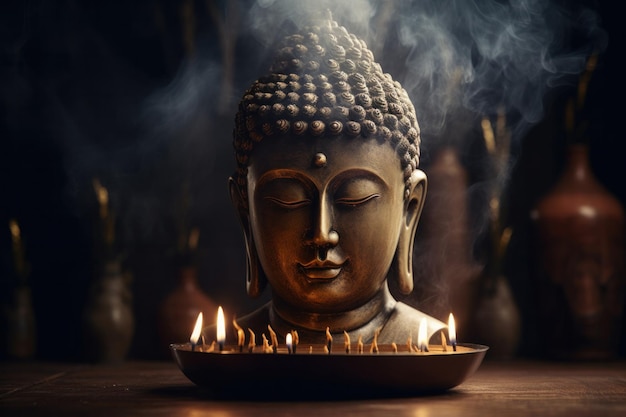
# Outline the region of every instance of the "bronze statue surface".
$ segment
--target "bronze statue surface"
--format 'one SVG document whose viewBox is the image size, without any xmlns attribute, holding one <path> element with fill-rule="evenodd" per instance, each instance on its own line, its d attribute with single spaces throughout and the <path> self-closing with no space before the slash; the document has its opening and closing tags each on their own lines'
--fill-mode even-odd
<svg viewBox="0 0 626 417">
<path fill-rule="evenodd" d="M 230 181 L 230 193 L 245 235 L 248 267 L 247 289 L 251 296 L 259 295 L 267 282 L 271 288 L 272 301 L 257 311 L 238 319 L 239 325 L 260 335 L 268 332 L 268 324 L 281 337 L 293 330 L 298 330 L 301 343 L 324 343 L 327 329 L 336 334 L 347 332 L 352 338 L 370 342 L 376 332 L 379 343 L 403 343 L 412 335 L 415 340 L 423 313 L 394 299 L 388 288 L 387 278 L 395 279 L 401 291 L 408 293 L 413 289 L 412 258 L 414 237 L 426 193 L 426 176 L 419 168 L 419 129 L 413 105 L 402 87 L 382 70 L 365 43 L 329 18 L 284 39 L 268 75 L 260 78 L 245 93 L 237 113 L 234 140 L 238 169 Z M 446 325 L 429 316 L 429 336 Z"/>
</svg>

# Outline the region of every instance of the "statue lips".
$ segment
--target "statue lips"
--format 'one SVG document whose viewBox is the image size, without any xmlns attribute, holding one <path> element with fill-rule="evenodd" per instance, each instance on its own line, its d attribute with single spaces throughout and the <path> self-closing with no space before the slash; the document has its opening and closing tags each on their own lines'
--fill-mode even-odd
<svg viewBox="0 0 626 417">
<path fill-rule="evenodd" d="M 328 260 L 324 261 L 314 260 L 305 264 L 298 264 L 303 272 L 309 279 L 316 280 L 331 280 L 337 277 L 340 273 L 345 262 L 337 263 Z"/>
</svg>

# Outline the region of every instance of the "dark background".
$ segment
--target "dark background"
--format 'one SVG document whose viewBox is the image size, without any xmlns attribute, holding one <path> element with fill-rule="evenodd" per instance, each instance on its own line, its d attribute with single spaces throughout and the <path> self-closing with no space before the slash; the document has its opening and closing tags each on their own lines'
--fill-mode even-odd
<svg viewBox="0 0 626 417">
<path fill-rule="evenodd" d="M 182 222 L 201 231 L 196 259 L 201 287 L 228 311 L 244 314 L 268 298 L 250 301 L 244 293 L 245 262 L 243 242 L 228 196 L 226 181 L 235 166 L 230 141 L 237 99 L 259 73 L 265 59 L 261 42 L 245 33 L 230 37 L 233 54 L 224 56 L 218 21 L 229 13 L 225 2 L 175 1 L 84 2 L 60 1 L 2 2 L 0 31 L 2 50 L 0 69 L 1 128 L 0 133 L 0 218 L 3 226 L 12 218 L 18 219 L 25 243 L 37 328 L 37 358 L 83 360 L 81 318 L 94 272 L 94 220 L 98 212 L 91 179 L 98 178 L 109 190 L 112 208 L 117 215 L 115 246 L 132 278 L 133 309 L 136 323 L 130 357 L 151 358 L 160 356 L 156 316 L 159 305 L 176 283 L 178 268 L 177 246 Z M 565 103 L 575 94 L 576 73 L 568 81 L 546 92 L 544 117 L 512 144 L 512 166 L 505 194 L 506 222 L 521 232 L 515 235 L 505 268 L 524 317 L 535 308 L 530 289 L 528 212 L 554 183 L 562 168 L 567 140 L 563 125 Z M 596 12 L 609 40 L 591 80 L 583 115 L 593 171 L 608 190 L 624 204 L 626 195 L 622 129 L 625 102 L 622 63 L 624 31 L 616 1 L 577 1 L 560 3 L 574 9 L 582 5 Z M 488 182 L 491 173 L 480 134 L 478 115 L 470 114 L 464 119 L 467 141 L 459 148 L 472 185 Z M 0 227 L 1 299 L 6 306 L 14 284 L 8 228 Z M 474 253 L 482 254 L 485 194 L 468 194 L 471 202 Z M 403 52 L 392 40 L 374 50 L 375 56 L 392 75 Z M 423 164 L 425 172 L 439 145 L 424 135 Z M 572 46 L 578 42 L 577 33 L 570 33 Z"/>
</svg>

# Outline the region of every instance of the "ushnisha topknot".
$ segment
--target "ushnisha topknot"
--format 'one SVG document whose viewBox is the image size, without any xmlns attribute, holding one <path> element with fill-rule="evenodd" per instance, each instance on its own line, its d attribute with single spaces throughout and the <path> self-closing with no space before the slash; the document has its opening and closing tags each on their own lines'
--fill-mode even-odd
<svg viewBox="0 0 626 417">
<path fill-rule="evenodd" d="M 276 55 L 267 75 L 258 79 L 243 95 L 235 121 L 234 145 L 238 167 L 235 178 L 243 196 L 246 197 L 246 179 L 249 159 L 256 144 L 274 137 L 288 135 L 297 141 L 312 137 L 333 137 L 341 135 L 348 138 L 375 138 L 379 141 L 389 143 L 398 153 L 407 186 L 412 173 L 419 166 L 420 146 L 420 133 L 414 107 L 403 87 L 388 74 L 384 73 L 364 41 L 340 26 L 330 16 L 318 25 L 306 26 L 301 32 L 285 37 L 278 46 Z"/>
</svg>

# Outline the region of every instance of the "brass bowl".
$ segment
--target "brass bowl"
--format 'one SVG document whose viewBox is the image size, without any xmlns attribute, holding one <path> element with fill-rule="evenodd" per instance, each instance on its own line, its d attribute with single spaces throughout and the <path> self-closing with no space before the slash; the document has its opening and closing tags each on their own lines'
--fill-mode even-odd
<svg viewBox="0 0 626 417">
<path fill-rule="evenodd" d="M 441 393 L 457 386 L 474 373 L 484 359 L 488 346 L 473 344 L 459 344 L 455 353 L 449 346 L 446 353 L 440 347 L 431 349 L 426 353 L 393 352 L 390 346 L 379 346 L 379 353 L 369 353 L 358 354 L 354 348 L 349 355 L 338 346 L 333 348 L 331 354 L 324 353 L 323 346 L 314 346 L 311 354 L 308 346 L 299 346 L 296 354 L 288 354 L 286 347 L 274 353 L 240 352 L 237 347 L 227 346 L 222 351 L 202 352 L 188 344 L 170 344 L 175 361 L 188 379 L 217 397 L 263 399 L 337 399 L 383 397 L 400 397 Z"/>
</svg>

